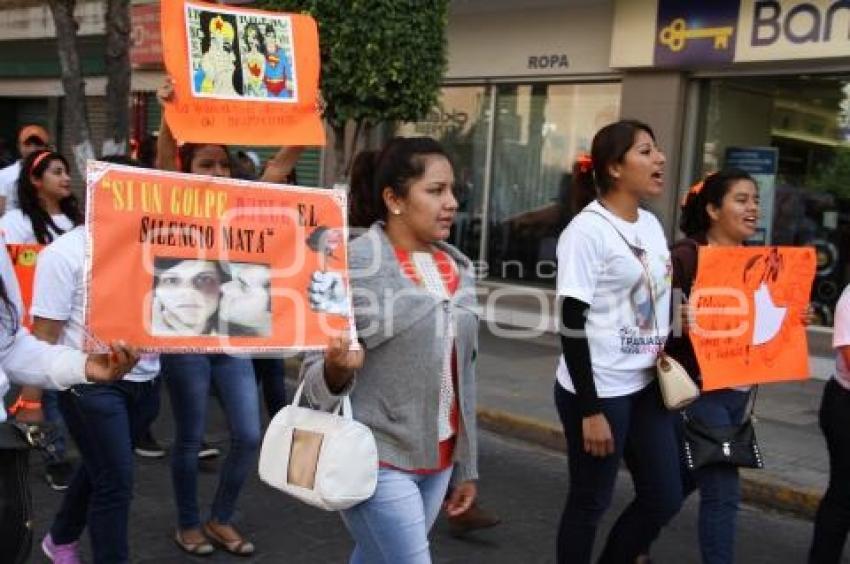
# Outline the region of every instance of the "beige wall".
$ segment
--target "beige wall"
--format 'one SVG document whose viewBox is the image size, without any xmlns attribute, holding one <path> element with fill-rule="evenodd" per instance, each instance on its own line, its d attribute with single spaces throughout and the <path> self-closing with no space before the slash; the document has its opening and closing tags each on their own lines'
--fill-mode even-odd
<svg viewBox="0 0 850 564">
<path fill-rule="evenodd" d="M 449 68 L 446 79 L 515 77 L 530 76 L 559 76 L 577 74 L 609 74 L 613 2 L 601 1 L 590 4 L 569 4 L 565 2 L 563 6 L 473 13 L 452 13 L 449 19 L 448 34 Z M 529 57 L 566 54 L 569 62 L 569 68 L 528 69 Z"/>
<path fill-rule="evenodd" d="M 51 11 L 46 1 L 12 3 L 16 6 L 6 9 L 0 8 L 0 37 L 4 41 L 13 40 L 49 38 L 55 37 L 55 27 Z M 78 34 L 82 36 L 103 34 L 105 26 L 103 0 L 82 0 L 77 2 L 75 14 L 79 27 Z M 0 6 L 7 7 L 6 3 L 0 1 Z"/>
<path fill-rule="evenodd" d="M 666 72 L 647 71 L 627 73 L 623 79 L 621 110 L 621 117 L 638 119 L 650 125 L 656 134 L 657 140 L 667 156 L 665 191 L 661 198 L 648 202 L 650 208 L 656 213 L 663 224 L 669 237 L 674 236 L 678 199 L 679 173 L 681 154 L 680 148 L 683 144 L 683 123 L 685 106 L 686 78 L 684 74 L 677 72 Z"/>
</svg>

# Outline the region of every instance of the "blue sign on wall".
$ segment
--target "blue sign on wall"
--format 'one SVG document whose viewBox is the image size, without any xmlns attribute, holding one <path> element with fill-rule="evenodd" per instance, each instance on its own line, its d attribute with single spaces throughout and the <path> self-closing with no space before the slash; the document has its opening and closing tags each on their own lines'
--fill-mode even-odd
<svg viewBox="0 0 850 564">
<path fill-rule="evenodd" d="M 654 56 L 654 65 L 662 67 L 681 67 L 693 64 L 701 66 L 731 64 L 734 58 L 740 4 L 740 0 L 659 0 Z"/>
</svg>

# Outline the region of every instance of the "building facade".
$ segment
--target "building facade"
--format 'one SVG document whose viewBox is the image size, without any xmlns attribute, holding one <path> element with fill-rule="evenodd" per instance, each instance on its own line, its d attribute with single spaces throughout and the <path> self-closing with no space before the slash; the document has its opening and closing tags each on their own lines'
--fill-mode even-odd
<svg viewBox="0 0 850 564">
<path fill-rule="evenodd" d="M 823 324 L 831 324 L 832 307 L 850 278 L 847 255 L 850 250 L 850 3 L 843 0 L 537 0 L 453 0 L 448 27 L 448 70 L 438 106 L 424 120 L 397 126 L 400 134 L 434 136 L 446 145 L 454 157 L 461 206 L 451 240 L 479 264 L 485 290 L 501 292 L 496 317 L 511 324 L 553 329 L 555 250 L 558 235 L 570 218 L 568 203 L 573 162 L 588 149 L 595 130 L 623 115 L 651 123 L 668 158 L 667 188 L 663 198 L 648 205 L 660 216 L 670 239 L 677 236 L 678 205 L 685 190 L 708 173 L 730 164 L 750 170 L 760 182 L 762 209 L 759 241 L 779 245 L 814 245 L 818 251 L 818 276 L 812 292 Z M 50 13 L 42 2 L 19 0 L 0 8 L 0 107 L 3 113 L 0 136 L 12 140 L 16 126 L 33 121 L 46 124 L 61 139 L 61 94 Z M 135 0 L 133 99 L 136 136 L 155 130 L 160 117 L 153 93 L 163 79 L 156 0 Z M 102 0 L 78 1 L 81 44 L 95 143 L 102 137 L 104 87 Z M 303 183 L 322 184 L 320 151 L 313 151 L 298 166 Z"/>
</svg>

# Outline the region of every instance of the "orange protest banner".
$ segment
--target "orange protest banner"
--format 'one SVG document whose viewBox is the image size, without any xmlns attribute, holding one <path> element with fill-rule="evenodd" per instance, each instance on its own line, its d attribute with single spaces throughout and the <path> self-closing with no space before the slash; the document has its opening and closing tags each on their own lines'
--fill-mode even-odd
<svg viewBox="0 0 850 564">
<path fill-rule="evenodd" d="M 347 330 L 351 313 L 347 268 L 347 209 L 345 193 L 341 191 L 268 184 L 149 170 L 90 161 L 87 180 L 87 226 L 89 243 L 87 269 L 86 325 L 90 336 L 89 349 L 120 338 L 145 352 L 256 352 L 317 349 L 327 347 L 328 335 Z"/>
<path fill-rule="evenodd" d="M 187 0 L 161 1 L 162 39 L 165 65 L 168 73 L 175 82 L 175 100 L 165 106 L 165 118 L 175 137 L 185 142 L 248 145 L 325 145 L 325 135 L 318 107 L 318 90 L 320 63 L 317 24 L 310 16 L 234 8 Z"/>
<path fill-rule="evenodd" d="M 807 379 L 809 375 L 807 339 L 803 318 L 806 309 L 815 272 L 815 253 L 813 248 L 771 247 L 703 247 L 699 249 L 698 274 L 689 301 L 695 309 L 695 324 L 689 332 L 701 371 L 704 391 L 770 382 Z"/>
<path fill-rule="evenodd" d="M 36 244 L 7 244 L 7 248 L 14 270 L 20 290 L 23 307 L 21 324 L 29 330 L 32 326 L 32 318 L 30 314 L 30 310 L 32 303 L 35 270 L 37 261 L 37 255 L 45 246 Z"/>
</svg>

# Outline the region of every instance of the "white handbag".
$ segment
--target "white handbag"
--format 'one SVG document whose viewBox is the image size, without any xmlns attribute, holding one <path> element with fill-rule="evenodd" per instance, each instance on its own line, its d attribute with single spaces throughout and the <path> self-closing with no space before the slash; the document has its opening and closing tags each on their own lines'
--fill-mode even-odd
<svg viewBox="0 0 850 564">
<path fill-rule="evenodd" d="M 378 455 L 375 440 L 369 428 L 354 420 L 349 396 L 345 395 L 333 413 L 329 413 L 299 406 L 304 385 L 303 381 L 299 386 L 292 403 L 279 411 L 272 420 L 264 436 L 259 459 L 259 476 L 265 483 L 310 505 L 330 511 L 347 509 L 370 498 L 373 494 L 377 483 Z"/>
<path fill-rule="evenodd" d="M 657 374 L 664 405 L 670 410 L 681 410 L 699 397 L 700 391 L 696 384 L 681 364 L 663 351 L 657 359 Z"/>
</svg>

